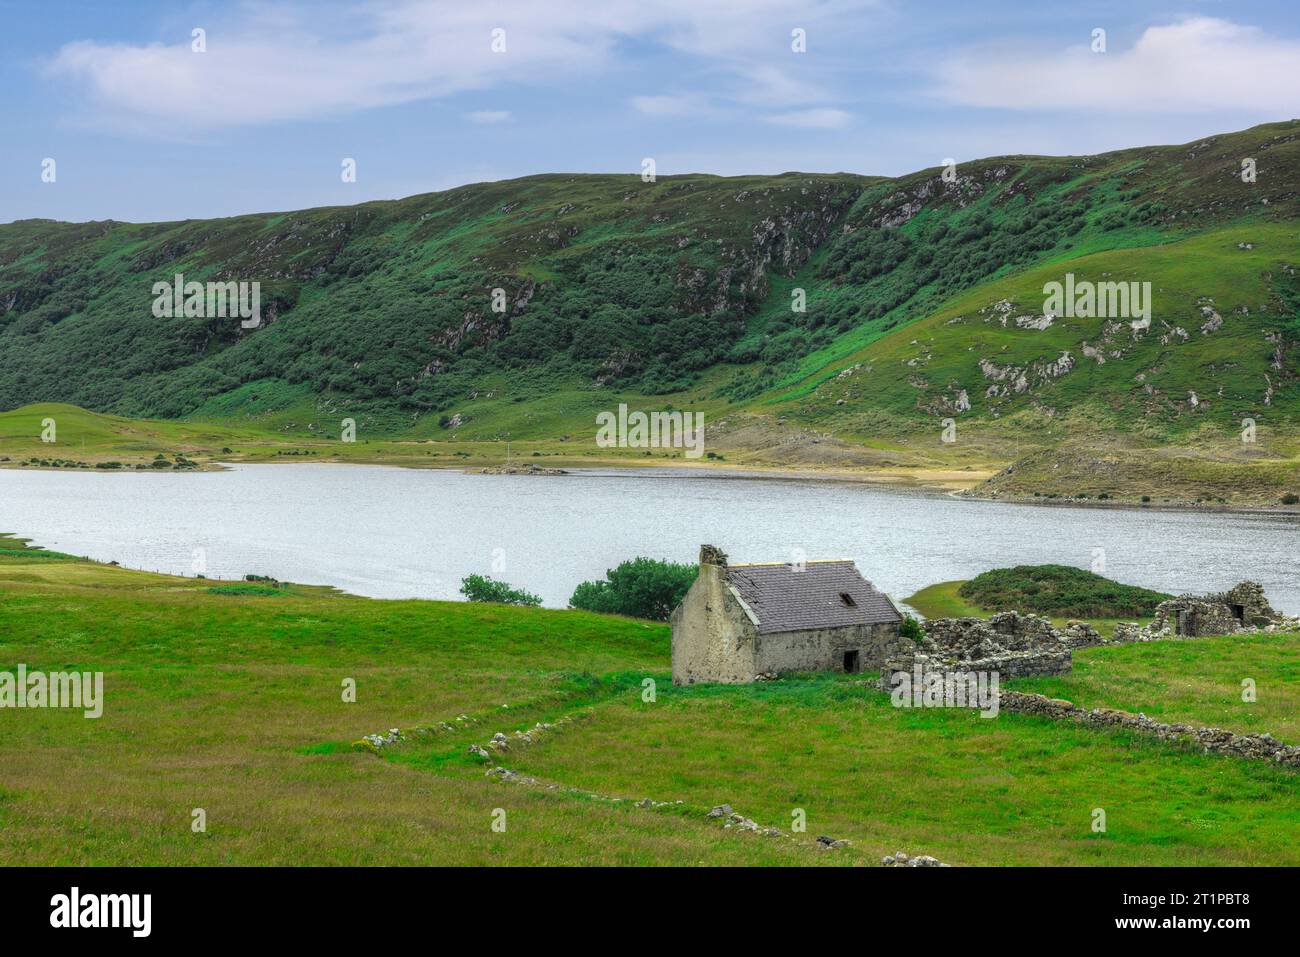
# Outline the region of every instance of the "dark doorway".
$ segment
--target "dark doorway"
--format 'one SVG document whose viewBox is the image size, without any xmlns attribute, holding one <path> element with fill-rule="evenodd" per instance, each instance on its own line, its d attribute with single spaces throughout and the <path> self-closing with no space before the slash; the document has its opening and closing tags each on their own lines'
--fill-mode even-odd
<svg viewBox="0 0 1300 957">
<path fill-rule="evenodd" d="M 856 650 L 844 652 L 843 659 L 843 670 L 847 673 L 856 673 L 860 672 L 860 652 Z"/>
<path fill-rule="evenodd" d="M 1244 622 L 1244 611 L 1245 613 L 1244 605 L 1238 604 L 1233 604 L 1231 607 L 1234 616 L 1238 622 Z"/>
</svg>

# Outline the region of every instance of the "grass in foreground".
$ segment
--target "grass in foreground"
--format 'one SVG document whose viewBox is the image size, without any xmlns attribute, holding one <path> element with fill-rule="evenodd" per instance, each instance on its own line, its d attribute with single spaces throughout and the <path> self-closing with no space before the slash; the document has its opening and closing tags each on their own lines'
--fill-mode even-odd
<svg viewBox="0 0 1300 957">
<path fill-rule="evenodd" d="M 796 808 L 806 810 L 809 833 L 848 839 L 869 859 L 897 849 L 934 855 L 953 864 L 1203 865 L 1300 863 L 1300 851 L 1290 838 L 1300 807 L 1296 775 L 1267 765 L 1205 755 L 1116 734 L 1009 713 L 988 720 L 966 711 L 895 709 L 885 695 L 850 681 L 813 677 L 756 686 L 670 690 L 653 705 L 625 697 L 605 704 L 577 731 L 546 744 L 513 752 L 502 763 L 523 772 L 630 798 L 682 799 L 697 807 L 726 802 L 761 824 L 788 828 Z M 1106 809 L 1108 829 L 1103 835 L 1091 832 L 1093 808 Z"/>
<path fill-rule="evenodd" d="M 968 713 L 899 711 L 866 685 L 820 676 L 741 688 L 669 686 L 667 626 L 589 614 L 456 603 L 369 600 L 291 584 L 273 594 L 211 594 L 209 582 L 136 572 L 33 551 L 5 538 L 0 556 L 0 669 L 103 670 L 105 714 L 96 721 L 62 710 L 0 710 L 0 864 L 852 864 L 898 849 L 935 854 L 954 863 L 1300 863 L 1291 834 L 1300 809 L 1296 777 L 1276 769 L 1014 715 L 987 721 Z M 678 811 L 657 811 L 495 782 L 465 753 L 469 743 L 577 711 L 585 716 L 546 742 L 504 756 L 509 767 L 606 795 L 686 802 Z M 808 841 L 821 832 L 856 842 L 841 853 L 725 831 L 703 817 L 707 807 L 724 801 L 766 825 L 788 826 L 795 806 L 808 810 Z M 479 719 L 471 729 L 407 742 L 377 758 L 349 746 L 364 733 L 452 720 L 461 713 Z M 1251 664 L 1263 689 L 1295 679 L 1282 649 Z M 1107 808 L 1109 833 L 1090 833 L 1091 809 Z M 645 676 L 659 683 L 656 704 L 640 699 Z M 207 833 L 190 831 L 194 808 L 207 811 Z M 508 812 L 505 834 L 490 830 L 494 808 Z M 356 680 L 356 704 L 341 699 L 345 678 Z"/>
<path fill-rule="evenodd" d="M 0 669 L 104 671 L 105 714 L 96 721 L 66 710 L 0 709 L 0 864 L 695 864 L 808 863 L 807 856 L 793 849 L 743 842 L 701 822 L 684 823 L 617 807 L 520 792 L 507 794 L 479 774 L 432 778 L 348 747 L 361 734 L 465 714 L 507 713 L 523 705 L 562 707 L 585 687 L 574 673 L 657 672 L 667 668 L 666 627 L 595 615 L 455 603 L 369 600 L 293 585 L 274 596 L 209 593 L 210 582 L 130 571 L 81 560 L 52 558 L 6 538 L 0 562 Z M 506 835 L 491 832 L 491 811 L 505 803 L 511 813 Z M 191 833 L 192 809 L 207 811 L 207 833 Z M 356 680 L 356 704 L 342 702 L 344 678 Z"/>
</svg>

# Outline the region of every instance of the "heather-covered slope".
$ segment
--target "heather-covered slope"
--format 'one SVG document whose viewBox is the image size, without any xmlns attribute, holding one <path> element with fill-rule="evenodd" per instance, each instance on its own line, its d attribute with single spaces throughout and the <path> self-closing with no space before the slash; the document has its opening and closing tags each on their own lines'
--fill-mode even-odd
<svg viewBox="0 0 1300 957">
<path fill-rule="evenodd" d="M 646 184 L 630 176 L 542 176 L 354 207 L 166 224 L 20 222 L 0 228 L 0 407 L 55 400 L 133 416 L 182 417 L 223 396 L 225 412 L 264 411 L 307 397 L 400 425 L 464 399 L 491 371 L 518 373 L 540 393 L 566 382 L 634 381 L 652 392 L 670 387 L 723 360 L 753 306 L 767 294 L 770 275 L 798 267 L 825 238 L 867 181 L 857 177 L 792 175 L 758 178 L 679 177 Z M 179 272 L 188 280 L 260 281 L 264 327 L 250 332 L 228 319 L 156 319 L 151 287 Z M 493 311 L 492 289 L 504 289 L 506 311 Z"/>
<path fill-rule="evenodd" d="M 1294 474 L 1300 298 L 1300 122 L 1292 121 L 1176 145 L 1081 157 L 1002 157 L 890 179 L 802 174 L 729 178 L 547 175 L 353 207 L 165 224 L 20 222 L 0 227 L 0 409 L 53 400 L 129 416 L 178 417 L 332 435 L 343 416 L 355 417 L 366 434 L 592 440 L 592 412 L 623 399 L 706 409 L 716 448 L 788 447 L 792 430 L 829 437 L 818 449 L 772 455 L 774 462 L 867 464 L 952 462 L 976 449 L 987 464 L 1024 463 L 994 480 L 1007 495 L 1046 491 L 1056 473 L 1104 477 L 1112 451 L 1126 476 L 1175 453 L 1184 479 L 1224 488 L 1248 465 L 1266 498 Z M 188 279 L 260 281 L 266 322 L 254 331 L 228 319 L 154 319 L 152 285 L 179 272 Z M 1044 285 L 1070 273 L 1082 281 L 1151 283 L 1150 323 L 1134 325 L 1127 316 L 1045 316 Z M 1112 482 L 1121 497 L 1173 480 L 1166 468 L 1132 482 Z M 943 419 L 956 420 L 958 443 L 939 444 Z M 1240 442 L 1244 418 L 1257 422 L 1257 443 Z M 492 309 L 492 289 L 504 289 L 505 311 Z M 1241 179 L 1244 159 L 1255 161 L 1255 182 Z M 791 309 L 802 289 L 807 308 Z"/>
</svg>

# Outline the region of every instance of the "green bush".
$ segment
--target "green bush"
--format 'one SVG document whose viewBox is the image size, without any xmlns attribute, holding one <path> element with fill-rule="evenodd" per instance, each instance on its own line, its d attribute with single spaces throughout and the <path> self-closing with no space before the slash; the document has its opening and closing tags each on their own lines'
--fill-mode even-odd
<svg viewBox="0 0 1300 957">
<path fill-rule="evenodd" d="M 515 588 L 504 582 L 496 581 L 487 576 L 469 575 L 462 580 L 460 592 L 469 601 L 495 603 L 535 607 L 541 605 L 541 598 L 524 590 Z"/>
<path fill-rule="evenodd" d="M 906 615 L 903 620 L 900 626 L 900 635 L 915 642 L 920 642 L 924 635 L 923 629 L 920 622 L 913 615 Z"/>
<path fill-rule="evenodd" d="M 238 583 L 229 585 L 211 586 L 206 589 L 210 594 L 238 596 L 272 596 L 282 594 L 277 588 L 262 585 Z"/>
<path fill-rule="evenodd" d="M 1070 566 L 1042 565 L 996 569 L 981 574 L 962 585 L 959 591 L 960 596 L 986 610 L 993 611 L 1015 610 L 1059 617 L 1097 617 L 1108 618 L 1148 616 L 1154 614 L 1156 605 L 1172 596 L 1138 587 L 1122 584 L 1088 571 Z"/>
<path fill-rule="evenodd" d="M 665 622 L 696 578 L 698 567 L 692 564 L 680 564 L 643 557 L 638 557 L 607 571 L 605 580 L 582 582 L 576 589 L 568 604 L 573 608 Z"/>
</svg>

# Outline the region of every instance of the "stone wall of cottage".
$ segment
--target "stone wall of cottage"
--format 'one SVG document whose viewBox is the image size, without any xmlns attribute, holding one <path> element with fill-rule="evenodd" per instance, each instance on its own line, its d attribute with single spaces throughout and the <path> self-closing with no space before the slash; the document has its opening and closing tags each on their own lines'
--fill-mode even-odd
<svg viewBox="0 0 1300 957">
<path fill-rule="evenodd" d="M 912 643 L 899 637 L 899 623 L 883 623 L 762 635 L 757 636 L 756 666 L 759 674 L 816 671 L 845 671 L 844 658 L 847 652 L 858 651 L 858 671 L 876 672 L 891 657 L 904 650 L 904 644 Z"/>
<path fill-rule="evenodd" d="M 756 665 L 755 627 L 728 589 L 726 578 L 726 556 L 714 549 L 703 552 L 699 575 L 670 618 L 672 630 L 672 675 L 674 685 L 685 685 L 703 682 L 740 683 L 753 681 L 760 670 Z"/>
</svg>

